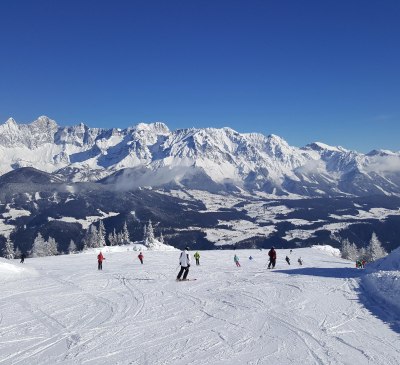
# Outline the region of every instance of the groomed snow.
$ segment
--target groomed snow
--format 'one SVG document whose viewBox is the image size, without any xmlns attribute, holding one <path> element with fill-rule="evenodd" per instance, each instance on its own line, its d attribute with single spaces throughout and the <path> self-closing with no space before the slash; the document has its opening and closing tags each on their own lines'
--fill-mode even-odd
<svg viewBox="0 0 400 365">
<path fill-rule="evenodd" d="M 3 258 L 0 258 L 0 285 L 26 277 L 30 277 L 37 276 L 36 270 L 30 267 L 26 267 L 23 265 L 16 265 L 17 260 L 7 260 Z"/>
<path fill-rule="evenodd" d="M 139 263 L 136 252 L 129 251 L 105 253 L 104 271 L 98 271 L 95 253 L 28 259 L 21 265 L 18 260 L 0 260 L 1 307 L 0 326 L 0 364 L 52 365 L 57 364 L 149 364 L 153 365 L 220 364 L 269 364 L 357 364 L 392 365 L 400 363 L 400 337 L 396 311 L 387 311 L 385 302 L 369 296 L 359 278 L 372 273 L 354 268 L 354 263 L 336 257 L 327 245 L 318 247 L 278 251 L 277 267 L 273 270 L 266 270 L 267 250 L 225 250 L 201 251 L 200 266 L 192 265 L 189 276 L 197 281 L 175 282 L 179 252 L 144 252 L 144 265 Z M 236 252 L 243 267 L 234 267 L 233 256 Z M 284 259 L 287 254 L 292 260 L 292 265 L 288 266 Z M 305 261 L 303 267 L 296 264 L 299 256 Z M 32 272 L 38 274 L 19 276 L 18 272 Z M 373 292 L 377 293 L 381 289 L 375 287 Z"/>
</svg>

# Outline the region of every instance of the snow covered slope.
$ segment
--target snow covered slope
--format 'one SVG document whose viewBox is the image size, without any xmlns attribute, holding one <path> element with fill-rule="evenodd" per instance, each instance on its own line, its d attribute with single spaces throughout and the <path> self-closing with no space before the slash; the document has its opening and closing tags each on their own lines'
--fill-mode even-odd
<svg viewBox="0 0 400 365">
<path fill-rule="evenodd" d="M 400 314 L 400 248 L 397 248 L 389 255 L 367 266 L 367 274 L 363 278 L 363 284 L 369 292 L 378 302 L 382 302 L 386 304 L 387 310 L 392 310 Z"/>
<path fill-rule="evenodd" d="M 36 271 L 30 267 L 25 267 L 22 265 L 16 265 L 17 260 L 12 260 L 12 261 L 4 259 L 5 258 L 0 258 L 0 285 L 4 284 L 4 283 L 13 281 L 18 280 L 22 278 L 32 277 L 36 277 L 38 276 Z"/>
<path fill-rule="evenodd" d="M 47 258 L 27 259 L 22 270 L 34 270 L 38 276 L 8 277 L 4 279 L 3 261 L 0 261 L 1 314 L 0 329 L 0 364 L 41 365 L 66 364 L 138 364 L 167 365 L 272 364 L 289 365 L 300 364 L 352 364 L 397 365 L 400 359 L 399 312 L 387 312 L 384 302 L 374 300 L 359 284 L 364 271 L 355 269 L 353 263 L 332 256 L 330 252 L 309 248 L 292 250 L 279 250 L 276 270 L 266 270 L 267 251 L 251 250 L 227 250 L 201 251 L 200 266 L 192 266 L 189 276 L 197 281 L 176 282 L 178 252 L 146 252 L 144 264 L 140 265 L 135 252 L 106 253 L 102 272 L 96 270 L 96 254 L 81 254 Z M 234 267 L 233 254 L 238 254 L 242 267 Z M 291 257 L 292 265 L 288 266 L 284 259 L 287 254 Z M 303 258 L 303 267 L 296 264 L 299 256 Z M 21 270 L 21 265 L 15 260 L 13 265 Z"/>
<path fill-rule="evenodd" d="M 164 123 L 140 124 L 123 130 L 90 128 L 83 124 L 70 127 L 61 127 L 47 117 L 43 116 L 28 125 L 19 124 L 11 118 L 0 126 L 0 175 L 20 167 L 32 167 L 61 176 L 70 181 L 95 181 L 110 177 L 103 182 L 116 184 L 121 189 L 133 189 L 139 186 L 167 186 L 195 188 L 211 191 L 241 188 L 279 194 L 298 194 L 304 196 L 394 194 L 400 195 L 400 154 L 388 151 L 373 151 L 366 155 L 317 142 L 302 148 L 293 147 L 277 135 L 266 136 L 255 133 L 241 134 L 229 128 L 182 129 L 171 132 Z"/>
</svg>

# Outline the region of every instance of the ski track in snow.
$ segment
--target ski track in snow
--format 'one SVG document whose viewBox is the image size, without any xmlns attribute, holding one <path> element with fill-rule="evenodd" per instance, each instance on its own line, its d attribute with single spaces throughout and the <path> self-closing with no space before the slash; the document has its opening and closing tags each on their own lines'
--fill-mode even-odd
<svg viewBox="0 0 400 365">
<path fill-rule="evenodd" d="M 366 309 L 359 298 L 359 271 L 353 268 L 353 264 L 314 249 L 297 249 L 291 254 L 286 250 L 278 250 L 277 269 L 271 270 L 266 269 L 267 251 L 237 250 L 243 267 L 235 268 L 233 261 L 234 251 L 201 251 L 201 266 L 192 266 L 189 276 L 199 280 L 186 282 L 175 282 L 179 252 L 146 252 L 145 264 L 140 266 L 133 252 L 108 253 L 101 272 L 96 270 L 96 255 L 72 255 L 49 258 L 27 259 L 25 266 L 36 270 L 38 275 L 6 282 L 0 281 L 2 296 L 0 304 L 0 364 L 50 365 L 59 364 L 180 364 L 247 364 L 251 365 L 272 364 L 398 364 L 400 360 L 400 335 Z M 294 263 L 299 255 L 304 258 L 305 266 L 288 265 L 283 261 L 287 253 Z M 247 259 L 252 254 L 254 261 Z"/>
</svg>

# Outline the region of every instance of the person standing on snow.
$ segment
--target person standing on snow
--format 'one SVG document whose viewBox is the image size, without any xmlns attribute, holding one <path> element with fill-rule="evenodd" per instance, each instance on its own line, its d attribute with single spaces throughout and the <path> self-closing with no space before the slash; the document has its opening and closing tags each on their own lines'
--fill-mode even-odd
<svg viewBox="0 0 400 365">
<path fill-rule="evenodd" d="M 268 251 L 269 261 L 268 268 L 269 270 L 272 266 L 272 270 L 275 266 L 276 262 L 276 256 L 277 258 L 276 252 L 273 246 L 272 246 L 269 252 Z"/>
<path fill-rule="evenodd" d="M 180 281 L 181 279 L 182 273 L 183 275 L 182 281 L 183 280 L 187 280 L 187 278 L 189 271 L 191 261 L 190 256 L 188 252 L 189 248 L 187 247 L 182 251 L 180 255 L 179 264 L 181 267 L 177 277 L 177 280 Z"/>
<path fill-rule="evenodd" d="M 141 251 L 138 256 L 139 260 L 140 260 L 141 264 L 143 264 L 143 260 L 144 256 Z"/>
<path fill-rule="evenodd" d="M 196 259 L 196 264 L 197 266 L 200 265 L 199 258 L 200 260 L 200 255 L 198 251 L 196 251 L 196 253 L 194 255 L 195 261 Z"/>
<path fill-rule="evenodd" d="M 302 265 L 303 263 L 302 259 L 301 258 L 300 256 L 298 260 L 299 265 Z"/>
<path fill-rule="evenodd" d="M 102 270 L 102 263 L 105 259 L 101 251 L 100 252 L 97 257 L 98 263 L 98 270 Z"/>
<path fill-rule="evenodd" d="M 362 264 L 362 268 L 365 268 L 366 262 L 366 260 L 364 259 L 362 259 L 361 264 Z"/>
<path fill-rule="evenodd" d="M 290 264 L 290 260 L 288 256 L 287 255 L 285 259 L 288 264 L 289 266 Z"/>
<path fill-rule="evenodd" d="M 235 253 L 234 257 L 234 261 L 237 267 L 241 267 L 239 260 L 239 258 Z"/>
<path fill-rule="evenodd" d="M 25 257 L 25 253 L 22 253 L 20 257 L 20 263 L 24 263 Z"/>
</svg>

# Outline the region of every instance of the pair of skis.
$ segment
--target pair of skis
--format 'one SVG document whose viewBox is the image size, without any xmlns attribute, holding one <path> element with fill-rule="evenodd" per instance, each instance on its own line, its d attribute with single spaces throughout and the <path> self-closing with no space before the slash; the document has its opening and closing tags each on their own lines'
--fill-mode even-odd
<svg viewBox="0 0 400 365">
<path fill-rule="evenodd" d="M 197 279 L 198 278 L 193 278 L 191 279 L 176 279 L 177 282 L 188 281 L 196 281 Z"/>
</svg>

